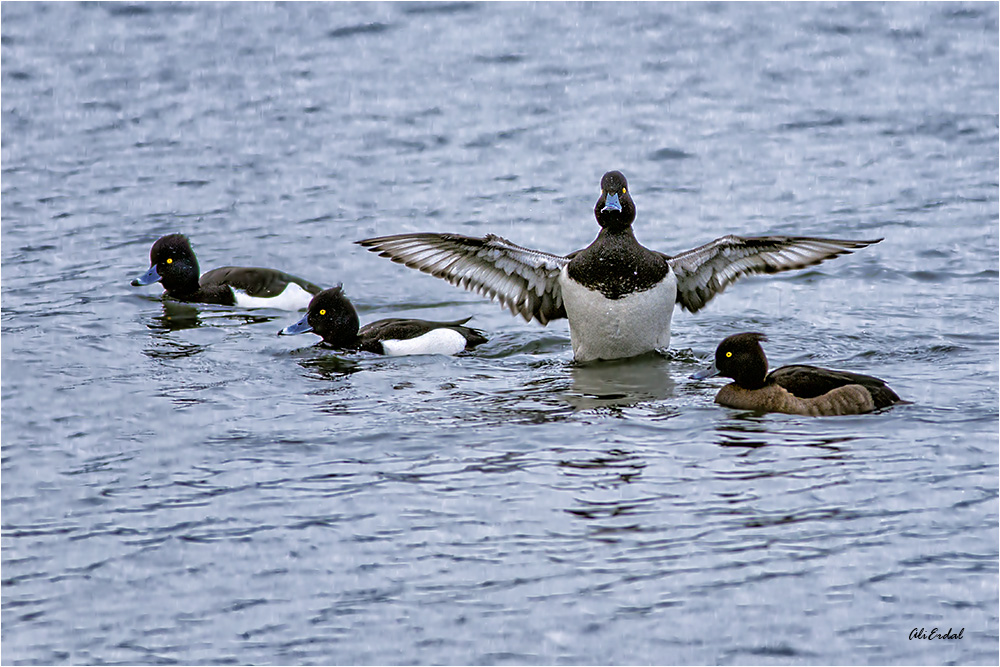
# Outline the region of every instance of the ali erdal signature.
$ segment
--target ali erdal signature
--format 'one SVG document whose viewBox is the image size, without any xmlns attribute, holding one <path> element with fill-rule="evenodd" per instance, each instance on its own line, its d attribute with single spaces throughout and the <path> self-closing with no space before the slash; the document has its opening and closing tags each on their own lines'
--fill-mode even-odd
<svg viewBox="0 0 1000 667">
<path fill-rule="evenodd" d="M 921 640 L 927 640 L 944 639 L 949 640 L 962 639 L 964 634 L 964 626 L 959 632 L 954 633 L 950 627 L 947 633 L 941 634 L 935 626 L 929 633 L 923 628 L 914 628 L 909 635 L 910 640 L 918 639 Z"/>
</svg>

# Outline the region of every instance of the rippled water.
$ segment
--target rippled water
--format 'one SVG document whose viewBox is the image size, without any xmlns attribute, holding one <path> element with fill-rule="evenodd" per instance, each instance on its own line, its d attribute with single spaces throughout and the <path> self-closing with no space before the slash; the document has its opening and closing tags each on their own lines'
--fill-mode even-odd
<svg viewBox="0 0 1000 667">
<path fill-rule="evenodd" d="M 998 648 L 998 12 L 996 3 L 966 4 L 2 4 L 2 659 L 4 663 L 788 663 L 995 664 Z M 565 321 L 544 328 L 514 319 L 495 304 L 369 254 L 351 242 L 372 235 L 415 231 L 496 232 L 524 245 L 566 254 L 591 242 L 600 175 L 614 167 L 627 173 L 639 212 L 635 230 L 641 242 L 670 254 L 732 232 L 886 238 L 880 244 L 808 271 L 742 281 L 696 315 L 676 313 L 671 355 L 580 367 L 573 365 Z M 189 233 L 204 269 L 231 263 L 279 267 L 325 285 L 343 282 L 365 321 L 396 313 L 445 320 L 470 314 L 492 340 L 470 356 L 394 358 L 334 354 L 303 338 L 274 336 L 295 314 L 171 304 L 127 281 L 146 269 L 151 241 L 169 232 Z M 811 363 L 875 373 L 913 403 L 874 415 L 825 419 L 741 413 L 712 404 L 719 383 L 688 380 L 724 335 L 763 330 L 772 363 Z M 913 628 L 964 628 L 962 640 L 910 640 Z"/>
</svg>

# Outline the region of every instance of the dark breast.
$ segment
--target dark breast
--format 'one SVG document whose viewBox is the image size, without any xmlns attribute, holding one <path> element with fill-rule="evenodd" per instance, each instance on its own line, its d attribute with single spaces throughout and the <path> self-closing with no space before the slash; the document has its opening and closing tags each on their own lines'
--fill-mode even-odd
<svg viewBox="0 0 1000 667">
<path fill-rule="evenodd" d="M 232 291 L 227 285 L 221 284 L 201 285 L 198 290 L 193 292 L 186 292 L 182 293 L 175 290 L 168 290 L 168 295 L 172 298 L 182 302 L 199 303 L 232 306 L 236 304 L 234 295 Z"/>
<path fill-rule="evenodd" d="M 216 284 L 212 285 L 206 285 L 201 287 L 193 300 L 203 303 L 232 306 L 236 305 L 235 296 L 231 288 L 223 284 Z"/>
<path fill-rule="evenodd" d="M 666 257 L 642 247 L 631 234 L 608 234 L 603 232 L 589 247 L 570 256 L 572 260 L 567 268 L 569 277 L 586 288 L 599 292 L 608 299 L 616 300 L 633 293 L 648 290 L 660 283 L 670 270 Z"/>
</svg>

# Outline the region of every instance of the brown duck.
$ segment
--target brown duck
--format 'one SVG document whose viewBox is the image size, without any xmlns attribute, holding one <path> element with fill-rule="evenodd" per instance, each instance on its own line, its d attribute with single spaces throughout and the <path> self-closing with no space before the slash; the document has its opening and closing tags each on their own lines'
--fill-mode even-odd
<svg viewBox="0 0 1000 667">
<path fill-rule="evenodd" d="M 749 332 L 730 336 L 721 342 L 717 349 L 713 366 L 692 376 L 697 379 L 721 375 L 735 380 L 718 391 L 715 402 L 725 406 L 739 409 L 813 416 L 828 416 L 866 413 L 905 402 L 879 378 L 845 371 L 832 370 L 804 365 L 783 366 L 768 373 L 768 363 L 760 342 L 768 340 L 764 334 Z"/>
</svg>

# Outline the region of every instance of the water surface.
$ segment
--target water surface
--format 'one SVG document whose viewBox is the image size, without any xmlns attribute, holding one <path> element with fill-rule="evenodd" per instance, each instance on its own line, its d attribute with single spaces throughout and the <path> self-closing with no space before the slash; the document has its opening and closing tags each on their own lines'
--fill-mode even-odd
<svg viewBox="0 0 1000 667">
<path fill-rule="evenodd" d="M 2 10 L 2 658 L 4 663 L 995 664 L 998 648 L 998 69 L 997 4 L 4 4 Z M 671 353 L 621 363 L 574 366 L 565 321 L 544 328 L 515 319 L 490 301 L 371 255 L 352 242 L 373 235 L 421 231 L 497 233 L 523 245 L 565 254 L 592 241 L 600 175 L 623 169 L 638 207 L 636 235 L 646 245 L 671 254 L 730 233 L 885 238 L 880 244 L 810 270 L 742 281 L 695 315 L 676 312 Z M 469 315 L 492 340 L 470 356 L 394 358 L 336 354 L 313 345 L 315 337 L 277 338 L 297 314 L 170 303 L 127 282 L 147 269 L 149 244 L 172 231 L 189 234 L 205 270 L 226 264 L 275 266 L 328 286 L 342 281 L 365 321 L 393 315 L 448 319 Z M 747 329 L 765 332 L 772 363 L 815 363 L 879 375 L 911 403 L 874 415 L 825 419 L 743 413 L 712 404 L 719 382 L 689 380 L 723 337 Z M 911 629 L 965 628 L 962 640 L 909 640 Z"/>
</svg>

